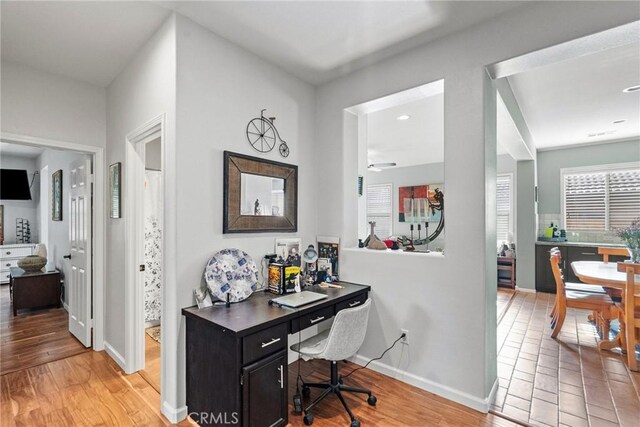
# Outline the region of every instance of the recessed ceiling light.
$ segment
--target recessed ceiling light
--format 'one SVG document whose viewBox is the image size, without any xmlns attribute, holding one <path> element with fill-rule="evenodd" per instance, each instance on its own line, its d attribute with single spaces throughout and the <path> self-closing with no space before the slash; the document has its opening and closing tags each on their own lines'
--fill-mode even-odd
<svg viewBox="0 0 640 427">
<path fill-rule="evenodd" d="M 618 124 L 626 122 L 626 119 L 621 119 L 613 121 L 613 124 Z"/>
<path fill-rule="evenodd" d="M 410 119 L 411 116 L 407 115 L 401 115 L 397 117 L 397 120 L 402 121 Z"/>
<path fill-rule="evenodd" d="M 640 91 L 640 85 L 637 85 L 633 86 L 623 89 L 623 92 L 628 93 L 633 92 Z"/>
</svg>

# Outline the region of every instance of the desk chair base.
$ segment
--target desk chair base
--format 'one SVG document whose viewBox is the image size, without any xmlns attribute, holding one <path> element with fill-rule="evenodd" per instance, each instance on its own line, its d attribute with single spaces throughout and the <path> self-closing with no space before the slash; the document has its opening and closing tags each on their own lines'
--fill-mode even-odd
<svg viewBox="0 0 640 427">
<path fill-rule="evenodd" d="M 347 412 L 351 420 L 350 427 L 360 427 L 360 421 L 356 419 L 347 404 L 341 392 L 359 393 L 368 395 L 367 401 L 369 405 L 376 406 L 377 399 L 370 390 L 351 387 L 343 385 L 343 381 L 338 374 L 337 361 L 331 361 L 331 383 L 307 383 L 303 382 L 302 392 L 305 397 L 310 397 L 310 388 L 317 388 L 324 389 L 321 395 L 316 398 L 309 406 L 304 409 L 304 416 L 303 420 L 305 425 L 311 425 L 313 422 L 313 416 L 310 412 L 316 405 L 332 393 L 336 394 Z"/>
</svg>

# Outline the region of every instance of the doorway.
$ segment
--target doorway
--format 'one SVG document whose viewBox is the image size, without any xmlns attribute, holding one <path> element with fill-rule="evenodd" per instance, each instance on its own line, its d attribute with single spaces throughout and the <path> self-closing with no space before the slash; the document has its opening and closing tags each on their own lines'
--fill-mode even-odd
<svg viewBox="0 0 640 427">
<path fill-rule="evenodd" d="M 125 301 L 126 323 L 125 335 L 126 339 L 125 362 L 125 369 L 127 373 L 139 372 L 147 382 L 161 394 L 162 375 L 163 315 L 166 311 L 164 304 L 166 292 L 165 245 L 166 226 L 164 216 L 165 189 L 164 178 L 165 171 L 164 116 L 161 115 L 127 135 L 125 173 L 130 178 L 125 181 L 125 217 L 130 219 L 126 224 L 126 233 L 129 237 L 125 247 L 126 297 Z"/>
<path fill-rule="evenodd" d="M 143 280 L 144 296 L 144 335 L 145 355 L 144 368 L 140 373 L 153 388 L 160 392 L 161 376 L 161 324 L 163 279 L 162 272 L 163 244 L 162 216 L 164 208 L 162 193 L 163 182 L 161 137 L 157 136 L 154 140 L 144 143 L 144 164 L 145 168 L 144 185 L 144 204 L 142 209 L 144 218 L 144 276 Z"/>
<path fill-rule="evenodd" d="M 23 230 L 3 243 L 23 245 L 22 251 L 46 256 L 48 262 L 41 271 L 43 279 L 53 289 L 60 288 L 59 298 L 52 298 L 49 305 L 31 304 L 23 298 L 15 308 L 7 285 L 2 285 L 3 325 L 7 327 L 3 334 L 3 363 L 1 371 L 5 373 L 60 359 L 90 349 L 103 350 L 103 326 L 102 311 L 104 218 L 102 212 L 104 192 L 101 185 L 104 181 L 103 148 L 12 134 L 1 133 L 3 168 L 12 168 L 5 162 L 14 157 L 13 162 L 23 161 L 22 167 L 14 168 L 26 170 L 32 199 L 13 203 L 13 212 L 22 218 Z M 59 192 L 59 211 L 54 217 L 51 202 L 56 177 Z M 12 260 L 3 260 L 3 266 L 18 261 L 19 256 Z M 6 250 L 7 254 L 18 255 L 23 252 Z M 17 341 L 11 342 L 10 335 L 16 335 Z M 11 225 L 19 223 L 15 217 Z M 14 316 L 12 307 L 17 309 Z"/>
</svg>

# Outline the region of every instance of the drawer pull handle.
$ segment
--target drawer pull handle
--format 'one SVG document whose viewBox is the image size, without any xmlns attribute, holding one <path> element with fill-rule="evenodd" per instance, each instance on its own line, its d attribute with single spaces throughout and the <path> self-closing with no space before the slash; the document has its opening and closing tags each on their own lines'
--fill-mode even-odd
<svg viewBox="0 0 640 427">
<path fill-rule="evenodd" d="M 320 316 L 315 319 L 311 319 L 310 322 L 312 324 L 313 324 L 325 319 L 325 316 Z"/>
<path fill-rule="evenodd" d="M 585 255 L 596 255 L 595 253 L 589 252 L 583 252 L 580 254 Z"/>
<path fill-rule="evenodd" d="M 271 345 L 276 343 L 280 341 L 282 339 L 280 338 L 275 338 L 270 341 L 271 342 L 264 343 L 264 341 L 261 345 L 263 349 L 264 348 Z"/>
<path fill-rule="evenodd" d="M 7 263 L 6 266 L 9 267 L 11 266 L 11 263 Z"/>
<path fill-rule="evenodd" d="M 358 300 L 356 301 L 355 301 L 349 304 L 349 307 L 353 307 L 361 303 L 362 302 Z"/>
<path fill-rule="evenodd" d="M 279 383 L 282 389 L 284 388 L 283 377 L 283 365 L 281 365 L 278 369 L 280 373 L 280 378 Z"/>
<path fill-rule="evenodd" d="M 11 255 L 11 251 L 7 251 L 6 254 L 7 255 Z"/>
</svg>

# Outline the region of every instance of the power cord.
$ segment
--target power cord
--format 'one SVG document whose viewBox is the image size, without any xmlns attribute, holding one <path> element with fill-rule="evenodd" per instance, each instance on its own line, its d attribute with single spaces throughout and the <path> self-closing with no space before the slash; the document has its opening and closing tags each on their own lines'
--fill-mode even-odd
<svg viewBox="0 0 640 427">
<path fill-rule="evenodd" d="M 385 350 L 384 351 L 379 357 L 370 360 L 363 366 L 361 366 L 352 370 L 352 371 L 345 375 L 341 375 L 339 378 L 344 379 L 348 377 L 358 370 L 366 368 L 371 362 L 382 359 L 386 353 L 392 349 L 399 341 L 406 337 L 406 333 L 402 333 L 400 337 L 394 341 L 392 345 Z"/>
</svg>

